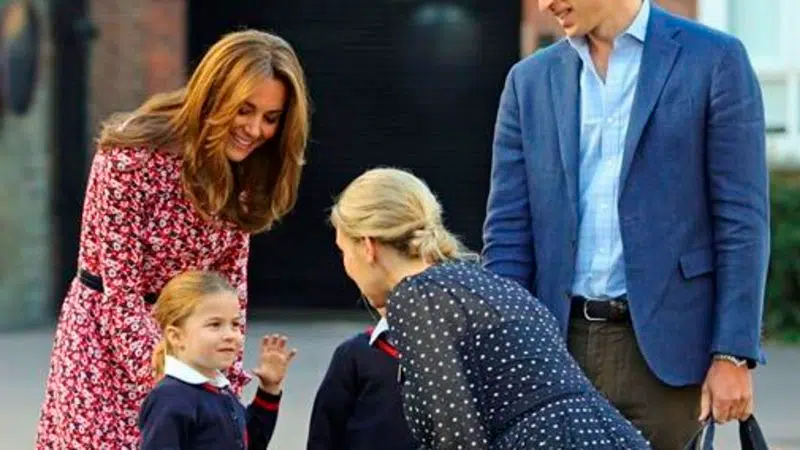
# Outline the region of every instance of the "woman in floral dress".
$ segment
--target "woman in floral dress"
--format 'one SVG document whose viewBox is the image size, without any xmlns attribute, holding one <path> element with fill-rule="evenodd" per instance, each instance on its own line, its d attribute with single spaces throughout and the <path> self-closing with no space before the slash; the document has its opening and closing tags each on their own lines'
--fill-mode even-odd
<svg viewBox="0 0 800 450">
<path fill-rule="evenodd" d="M 153 384 L 149 357 L 160 334 L 149 312 L 158 292 L 173 275 L 188 269 L 214 270 L 224 274 L 237 289 L 244 309 L 246 305 L 249 236 L 268 229 L 294 206 L 309 130 L 308 96 L 303 71 L 290 44 L 271 34 L 248 30 L 226 35 L 209 50 L 183 90 L 156 95 L 130 114 L 112 116 L 104 126 L 90 173 L 84 205 L 77 275 L 64 301 L 56 333 L 44 401 L 38 428 L 36 449 L 135 449 L 138 443 L 137 412 L 144 397 Z M 241 356 L 228 375 L 237 396 L 250 377 L 242 370 Z"/>
</svg>

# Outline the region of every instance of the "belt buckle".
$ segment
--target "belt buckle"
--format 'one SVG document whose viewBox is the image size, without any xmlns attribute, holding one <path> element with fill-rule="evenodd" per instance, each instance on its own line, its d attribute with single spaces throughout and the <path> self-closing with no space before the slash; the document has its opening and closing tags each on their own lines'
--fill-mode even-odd
<svg viewBox="0 0 800 450">
<path fill-rule="evenodd" d="M 584 317 L 587 321 L 596 322 L 605 322 L 609 320 L 607 318 L 597 317 L 590 316 L 588 312 L 588 306 L 590 302 L 600 302 L 605 300 L 584 299 L 583 308 L 583 313 Z"/>
</svg>

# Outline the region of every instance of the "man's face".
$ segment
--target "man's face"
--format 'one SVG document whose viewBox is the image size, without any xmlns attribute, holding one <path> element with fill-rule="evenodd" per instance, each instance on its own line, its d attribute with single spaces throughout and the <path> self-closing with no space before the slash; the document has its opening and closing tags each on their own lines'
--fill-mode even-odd
<svg viewBox="0 0 800 450">
<path fill-rule="evenodd" d="M 611 8 L 611 0 L 538 0 L 538 7 L 541 12 L 548 12 L 552 13 L 565 33 L 567 37 L 574 37 L 583 36 L 595 29 L 609 16 L 609 12 Z"/>
</svg>

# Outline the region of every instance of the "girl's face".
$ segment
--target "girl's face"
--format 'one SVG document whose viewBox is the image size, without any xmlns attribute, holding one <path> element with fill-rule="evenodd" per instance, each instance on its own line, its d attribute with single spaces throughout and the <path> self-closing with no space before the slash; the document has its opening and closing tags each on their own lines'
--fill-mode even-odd
<svg viewBox="0 0 800 450">
<path fill-rule="evenodd" d="M 229 290 L 203 296 L 196 308 L 181 327 L 170 326 L 165 332 L 175 353 L 174 356 L 190 366 L 210 379 L 215 378 L 217 371 L 226 370 L 233 364 L 243 348 L 242 317 L 237 295 Z"/>
<path fill-rule="evenodd" d="M 231 126 L 230 143 L 226 148 L 226 155 L 230 161 L 236 162 L 244 161 L 253 151 L 277 134 L 286 103 L 286 88 L 282 82 L 274 78 L 264 78 L 256 87 L 253 92 L 240 107 Z"/>
</svg>

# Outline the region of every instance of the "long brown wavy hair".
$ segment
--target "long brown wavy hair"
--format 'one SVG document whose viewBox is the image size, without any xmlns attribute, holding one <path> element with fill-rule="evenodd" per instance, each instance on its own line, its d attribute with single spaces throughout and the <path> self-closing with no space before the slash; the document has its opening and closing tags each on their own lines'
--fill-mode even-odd
<svg viewBox="0 0 800 450">
<path fill-rule="evenodd" d="M 98 141 L 100 150 L 117 147 L 138 147 L 151 151 L 158 148 L 179 148 L 183 158 L 181 177 L 183 189 L 200 214 L 206 218 L 219 217 L 229 220 L 248 232 L 257 233 L 268 229 L 294 207 L 309 135 L 310 109 L 307 87 L 303 70 L 292 47 L 282 38 L 262 31 L 246 30 L 227 34 L 209 49 L 183 89 L 154 95 L 133 112 L 112 115 L 103 125 Z M 224 152 L 230 141 L 231 127 L 239 109 L 265 77 L 280 80 L 287 90 L 287 100 L 277 134 L 240 163 L 231 163 Z"/>
</svg>

